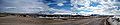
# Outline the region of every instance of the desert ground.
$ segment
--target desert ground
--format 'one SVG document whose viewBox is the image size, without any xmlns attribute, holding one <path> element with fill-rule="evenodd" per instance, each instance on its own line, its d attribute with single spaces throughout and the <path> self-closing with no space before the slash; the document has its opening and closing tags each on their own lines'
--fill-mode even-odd
<svg viewBox="0 0 120 25">
<path fill-rule="evenodd" d="M 25 17 L 11 16 L 6 16 L 4 17 L 0 17 L 0 25 L 110 25 L 108 21 L 107 23 L 107 18 L 110 18 L 108 17 L 101 17 L 97 18 L 95 17 L 83 18 L 73 19 L 75 20 L 69 19 L 68 20 L 56 19 L 52 20 L 46 19 L 37 18 Z"/>
</svg>

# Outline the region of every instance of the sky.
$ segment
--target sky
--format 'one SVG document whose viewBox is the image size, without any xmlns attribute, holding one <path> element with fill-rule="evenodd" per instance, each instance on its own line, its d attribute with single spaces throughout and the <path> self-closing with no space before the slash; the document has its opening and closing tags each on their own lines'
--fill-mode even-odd
<svg viewBox="0 0 120 25">
<path fill-rule="evenodd" d="M 120 4 L 120 2 L 119 4 L 120 0 L 0 0 L 0 12 L 4 12 L 13 13 L 39 13 L 52 14 L 56 14 L 57 12 L 57 14 L 61 13 L 65 13 L 76 14 L 81 14 L 79 15 L 84 14 L 94 14 L 107 15 L 120 15 L 120 6 L 119 8 Z"/>
</svg>

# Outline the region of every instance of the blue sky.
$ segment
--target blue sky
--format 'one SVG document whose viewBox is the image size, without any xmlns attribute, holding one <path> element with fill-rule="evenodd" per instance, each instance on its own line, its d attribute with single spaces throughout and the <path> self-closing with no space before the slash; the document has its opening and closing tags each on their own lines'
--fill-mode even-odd
<svg viewBox="0 0 120 25">
<path fill-rule="evenodd" d="M 84 1 L 76 0 L 77 1 L 73 0 L 0 0 L 0 12 L 9 12 L 14 13 L 18 12 L 27 13 L 25 12 L 30 13 L 36 13 L 44 11 L 48 13 L 57 13 L 62 12 L 71 13 L 75 12 L 76 13 L 82 13 L 80 12 L 88 14 L 91 13 L 89 14 L 94 14 L 98 13 L 96 14 L 104 13 L 102 14 L 108 13 L 106 14 L 111 14 L 111 13 L 108 12 L 112 12 L 112 14 L 116 14 L 118 14 L 120 7 L 116 6 L 116 7 L 113 5 L 111 4 L 115 4 L 120 5 L 117 3 L 112 3 L 114 0 L 113 1 L 111 0 L 111 3 L 110 1 L 106 2 L 100 0 L 96 1 L 98 0 L 82 0 Z M 120 2 L 120 0 L 116 0 L 116 2 Z M 112 8 L 113 7 L 115 8 Z M 109 10 L 110 9 L 112 10 Z M 74 11 L 75 10 L 77 11 Z M 114 13 L 114 11 L 115 11 L 115 12 Z"/>
</svg>

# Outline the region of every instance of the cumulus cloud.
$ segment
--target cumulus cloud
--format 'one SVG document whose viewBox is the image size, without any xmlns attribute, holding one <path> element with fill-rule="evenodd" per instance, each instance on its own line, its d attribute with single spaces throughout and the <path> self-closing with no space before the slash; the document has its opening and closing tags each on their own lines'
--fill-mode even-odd
<svg viewBox="0 0 120 25">
<path fill-rule="evenodd" d="M 71 11 L 66 11 L 65 9 L 61 9 L 60 11 L 59 9 L 49 8 L 49 6 L 47 6 L 47 4 L 45 4 L 42 2 L 42 0 L 0 0 L 0 13 L 1 11 L 5 11 L 5 12 L 14 12 L 15 13 L 17 12 L 17 13 L 21 13 L 22 12 L 22 13 L 26 13 L 26 12 L 29 13 L 32 12 L 32 13 L 40 12 L 41 11 L 42 12 L 43 11 L 44 12 L 45 11 L 45 12 L 48 12 L 48 11 L 55 11 L 55 13 L 59 13 L 60 12 L 61 13 L 61 12 L 63 13 L 66 12 L 66 13 L 74 13 L 74 10 L 77 10 L 77 11 L 75 11 L 75 13 L 83 13 L 83 14 L 85 13 L 85 14 L 94 14 L 97 13 L 97 14 L 101 14 L 101 13 L 106 14 L 107 13 L 107 14 L 111 14 L 112 13 L 112 14 L 116 14 L 116 13 L 119 14 L 120 11 L 116 11 L 116 10 L 114 10 L 114 9 L 116 9 L 116 8 L 108 8 L 108 7 L 112 7 L 113 6 L 113 3 L 112 3 L 110 1 L 109 2 L 107 2 L 103 0 L 100 1 L 101 0 L 95 1 L 95 0 L 90 0 L 89 2 L 88 0 L 71 0 L 71 2 L 73 5 L 76 5 L 74 7 L 71 8 L 76 8 L 76 9 L 71 9 Z M 93 1 L 93 2 L 98 2 L 102 4 L 95 7 L 91 7 L 97 4 L 97 3 L 93 4 L 92 6 L 89 5 L 91 2 L 90 1 Z M 77 7 L 77 5 L 82 5 L 86 7 L 81 7 L 79 8 L 79 7 Z M 15 9 L 6 9 L 6 8 L 14 8 L 15 7 Z M 36 8 L 36 9 L 30 9 L 30 8 Z M 111 9 L 111 12 L 110 12 L 110 9 Z M 93 12 L 90 12 L 90 11 L 93 11 Z M 113 10 L 112 10 L 113 9 Z M 82 10 L 82 11 L 81 11 Z M 87 11 L 88 11 L 88 12 Z"/>
</svg>

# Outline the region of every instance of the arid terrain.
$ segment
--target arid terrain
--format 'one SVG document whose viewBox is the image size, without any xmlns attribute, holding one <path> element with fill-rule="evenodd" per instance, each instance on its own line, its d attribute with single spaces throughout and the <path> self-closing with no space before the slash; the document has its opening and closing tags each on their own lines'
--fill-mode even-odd
<svg viewBox="0 0 120 25">
<path fill-rule="evenodd" d="M 71 20 L 73 19 L 64 20 L 58 19 L 54 20 L 44 19 L 36 18 L 24 17 L 10 16 L 6 16 L 4 17 L 0 17 L 0 25 L 111 25 L 107 22 L 107 18 L 110 18 L 108 17 L 100 17 L 98 18 L 94 17 L 84 18 L 86 19 L 82 18 L 77 19 Z"/>
</svg>

